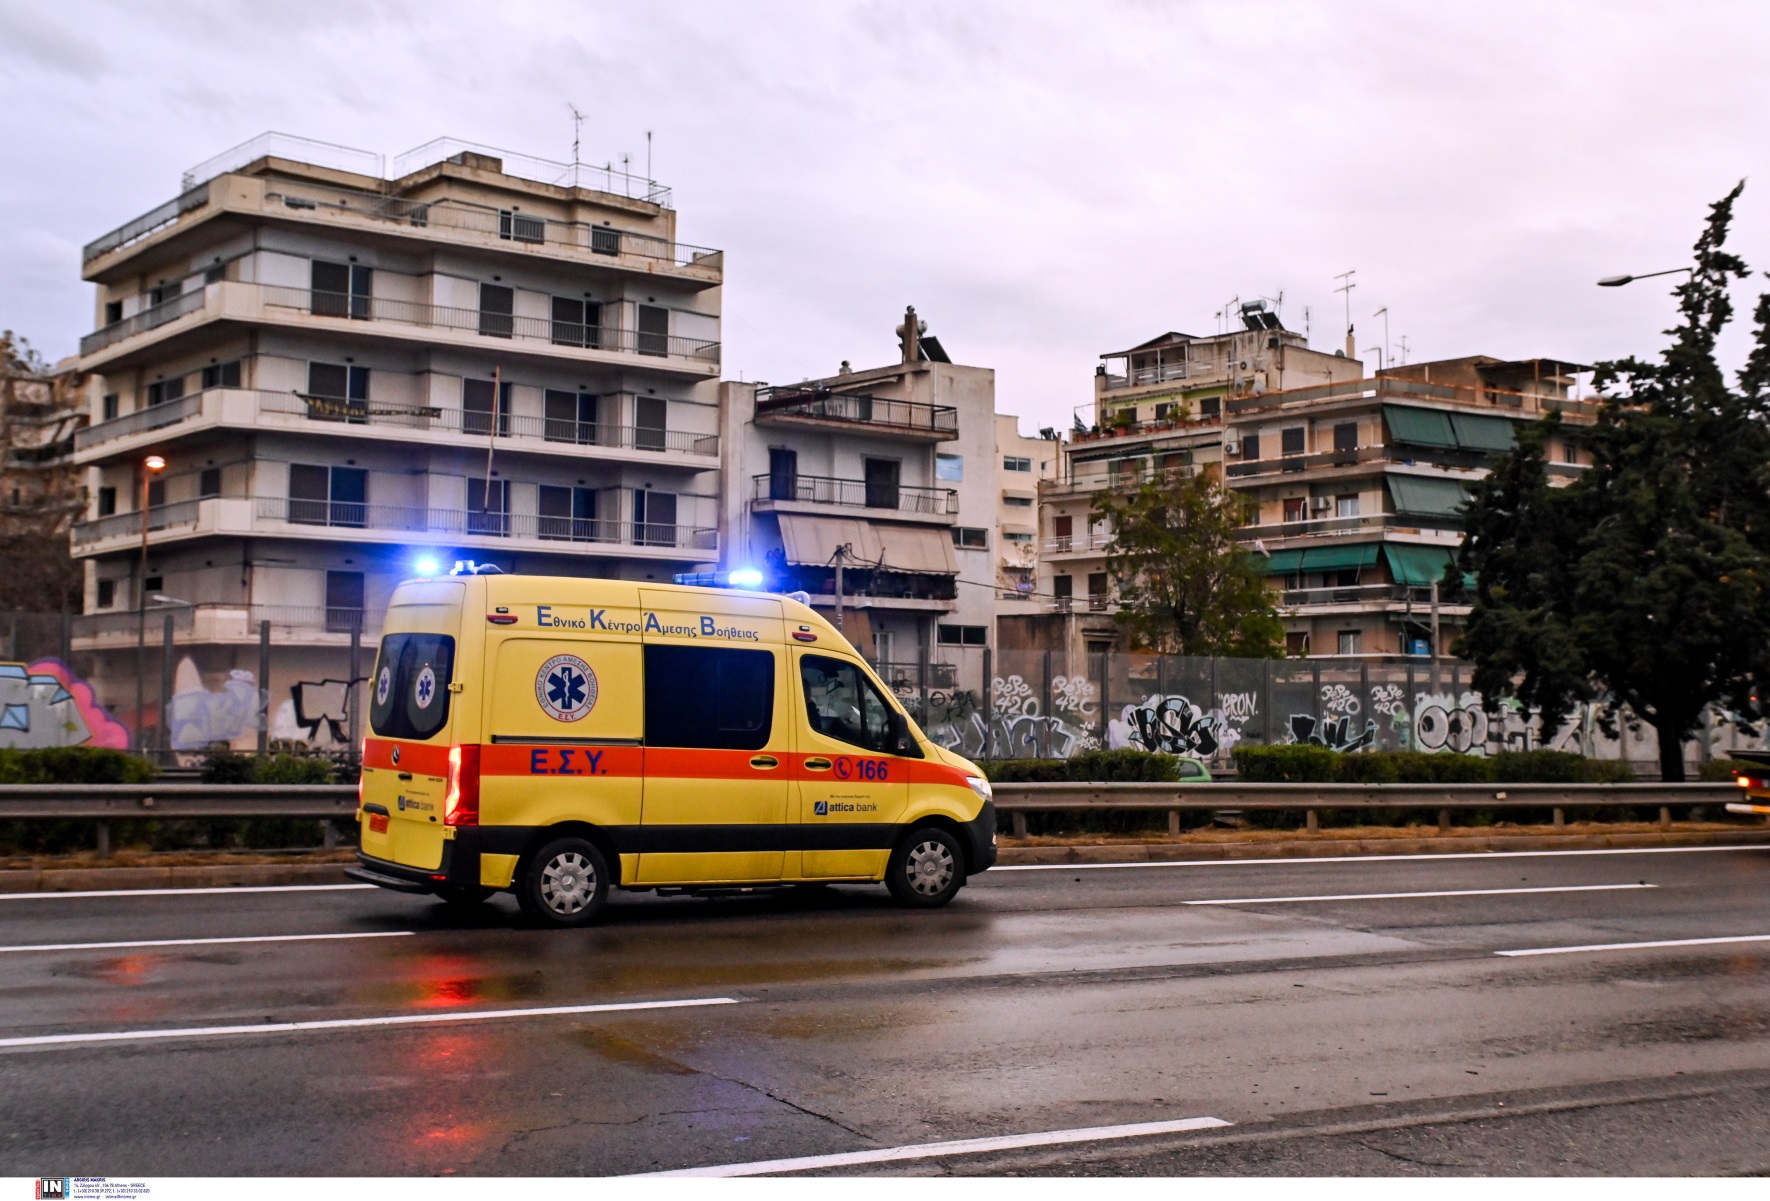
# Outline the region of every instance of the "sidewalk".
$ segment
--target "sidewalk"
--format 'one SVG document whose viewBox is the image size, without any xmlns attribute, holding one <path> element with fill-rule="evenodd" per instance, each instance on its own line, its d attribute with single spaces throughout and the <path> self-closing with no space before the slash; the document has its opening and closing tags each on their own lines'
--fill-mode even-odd
<svg viewBox="0 0 1770 1201">
<path fill-rule="evenodd" d="M 1086 864 L 1214 859 L 1250 859 L 1688 846 L 1736 846 L 1770 848 L 1770 828 L 1704 823 L 1675 823 L 1669 831 L 1650 825 L 1570 825 L 1557 832 L 1552 827 L 1454 828 L 1446 832 L 1382 827 L 1323 831 L 1311 837 L 1288 831 L 1201 830 L 1175 839 L 1003 837 L 998 845 L 1000 865 Z M 354 861 L 354 851 L 343 849 L 296 854 L 204 856 L 187 853 L 122 853 L 104 865 L 92 855 L 45 857 L 0 868 L 0 893 L 18 893 L 345 883 L 342 867 Z"/>
</svg>

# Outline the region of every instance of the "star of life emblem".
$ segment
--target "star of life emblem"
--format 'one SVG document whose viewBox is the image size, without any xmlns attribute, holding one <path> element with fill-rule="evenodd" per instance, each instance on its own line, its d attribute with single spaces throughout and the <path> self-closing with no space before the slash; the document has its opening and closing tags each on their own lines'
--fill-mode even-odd
<svg viewBox="0 0 1770 1201">
<path fill-rule="evenodd" d="M 535 690 L 538 704 L 553 720 L 573 722 L 585 717 L 595 705 L 598 694 L 597 680 L 591 667 L 581 658 L 569 654 L 554 656 L 543 663 L 537 673 Z"/>
</svg>

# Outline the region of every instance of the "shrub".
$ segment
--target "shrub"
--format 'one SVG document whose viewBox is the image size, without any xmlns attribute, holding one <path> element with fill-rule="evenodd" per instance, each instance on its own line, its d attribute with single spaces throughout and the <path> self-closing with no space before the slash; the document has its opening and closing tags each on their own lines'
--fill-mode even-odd
<svg viewBox="0 0 1770 1201">
<path fill-rule="evenodd" d="M 222 746 L 211 750 L 205 758 L 201 776 L 204 783 L 227 784 L 324 784 L 333 783 L 333 763 L 328 757 L 286 750 L 266 756 L 246 755 Z"/>
<path fill-rule="evenodd" d="M 109 748 L 83 747 L 66 747 L 29 750 L 0 749 L 0 783 L 19 784 L 42 784 L 65 783 L 106 784 L 147 783 L 158 774 L 151 760 Z"/>
<path fill-rule="evenodd" d="M 1087 751 L 1065 760 L 1047 759 L 1026 759 L 985 761 L 980 764 L 985 776 L 993 782 L 1008 783 L 1071 782 L 1165 782 L 1178 780 L 1178 756 L 1124 748 L 1125 749 Z"/>
<path fill-rule="evenodd" d="M 1343 756 L 1326 748 L 1303 744 L 1284 744 L 1269 746 L 1237 746 L 1231 752 L 1240 780 L 1252 783 L 1304 782 L 1321 783 L 1333 782 L 1338 779 L 1337 762 Z"/>
<path fill-rule="evenodd" d="M 1719 759 L 1699 765 L 1698 776 L 1699 780 L 1707 782 L 1730 782 L 1736 774 L 1761 776 L 1770 775 L 1770 765 L 1735 759 Z"/>
</svg>

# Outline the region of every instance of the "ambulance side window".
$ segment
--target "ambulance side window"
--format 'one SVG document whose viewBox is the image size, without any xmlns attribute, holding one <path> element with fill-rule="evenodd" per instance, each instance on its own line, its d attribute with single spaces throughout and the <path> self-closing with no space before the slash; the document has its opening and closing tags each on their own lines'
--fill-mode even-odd
<svg viewBox="0 0 1770 1201">
<path fill-rule="evenodd" d="M 429 739 L 447 723 L 455 641 L 450 635 L 411 633 L 388 635 L 383 639 L 373 676 L 370 681 L 370 728 L 376 736 L 403 739 Z"/>
<path fill-rule="evenodd" d="M 814 730 L 823 735 L 877 753 L 921 757 L 912 738 L 893 746 L 892 717 L 895 711 L 883 695 L 852 663 L 820 656 L 801 656 L 801 680 L 805 695 L 808 720 Z"/>
<path fill-rule="evenodd" d="M 660 747 L 757 750 L 767 745 L 771 736 L 774 701 L 775 659 L 773 651 L 661 645 L 645 646 L 645 744 Z"/>
</svg>

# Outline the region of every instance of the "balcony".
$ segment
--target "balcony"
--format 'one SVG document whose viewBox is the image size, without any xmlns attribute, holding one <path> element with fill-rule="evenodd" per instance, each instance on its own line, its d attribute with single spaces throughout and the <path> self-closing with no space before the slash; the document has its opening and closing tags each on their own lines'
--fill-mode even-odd
<svg viewBox="0 0 1770 1201">
<path fill-rule="evenodd" d="M 184 294 L 87 335 L 80 340 L 82 357 L 101 356 L 101 362 L 83 364 L 83 370 L 119 365 L 125 353 L 103 353 L 139 340 L 141 334 L 176 325 L 178 333 L 212 320 L 278 324 L 355 336 L 395 337 L 431 346 L 442 345 L 487 350 L 490 337 L 528 354 L 679 374 L 695 380 L 718 376 L 721 343 L 662 334 L 382 297 L 337 294 L 304 288 L 221 281 Z"/>
<path fill-rule="evenodd" d="M 377 543 L 432 543 L 444 541 L 466 547 L 555 552 L 595 547 L 595 554 L 626 558 L 709 560 L 717 556 L 717 530 L 680 523 L 642 523 L 494 511 L 390 505 L 282 497 L 215 497 L 169 503 L 147 511 L 151 543 L 211 535 L 289 537 Z M 137 544 L 142 536 L 142 515 L 132 511 L 74 525 L 72 544 L 80 554 L 114 553 Z"/>
<path fill-rule="evenodd" d="M 958 415 L 955 407 L 876 397 L 865 394 L 832 392 L 821 389 L 791 388 L 769 388 L 757 392 L 755 420 L 759 424 L 867 433 L 929 443 L 953 440 L 958 437 Z"/>
<path fill-rule="evenodd" d="M 195 393 L 78 431 L 75 442 L 79 462 L 92 462 L 170 437 L 215 428 L 269 428 L 482 449 L 492 434 L 493 416 L 491 412 L 307 396 L 301 393 L 219 388 Z M 505 412 L 498 416 L 498 439 L 509 439 L 525 450 L 599 457 L 649 465 L 678 462 L 694 470 L 711 470 L 718 466 L 718 435 L 654 427 L 589 422 Z"/>
<path fill-rule="evenodd" d="M 1428 586 L 1381 583 L 1366 585 L 1283 590 L 1279 602 L 1284 608 L 1301 609 L 1342 608 L 1352 607 L 1385 609 L 1394 606 L 1405 607 L 1411 605 L 1419 609 L 1430 608 L 1432 589 Z M 1454 615 L 1465 614 L 1469 608 L 1468 603 L 1453 605 L 1441 599 L 1440 611 Z"/>
<path fill-rule="evenodd" d="M 1114 533 L 1094 531 L 1082 534 L 1057 536 L 1045 540 L 1042 546 L 1045 555 L 1100 554 L 1114 541 Z"/>
<path fill-rule="evenodd" d="M 797 505 L 866 508 L 919 516 L 944 517 L 956 515 L 958 510 L 957 492 L 950 489 L 819 476 L 762 474 L 754 476 L 752 496 L 757 508 L 766 511 Z"/>
<path fill-rule="evenodd" d="M 150 608 L 145 612 L 147 641 L 151 648 L 163 643 L 165 618 L 172 617 L 175 644 L 208 643 L 257 643 L 262 622 L 270 622 L 272 642 L 282 647 L 290 644 L 347 645 L 354 628 L 363 642 L 372 646 L 379 636 L 385 612 L 318 606 L 215 604 Z M 79 649 L 132 648 L 137 645 L 141 617 L 136 610 L 114 610 L 77 615 L 72 620 L 72 638 Z"/>
<path fill-rule="evenodd" d="M 1397 514 L 1361 514 L 1356 515 L 1303 518 L 1242 526 L 1237 534 L 1243 539 L 1280 539 L 1296 537 L 1349 536 L 1381 530 L 1427 535 L 1441 535 L 1452 544 L 1460 541 L 1461 519 L 1453 515 Z"/>
</svg>

